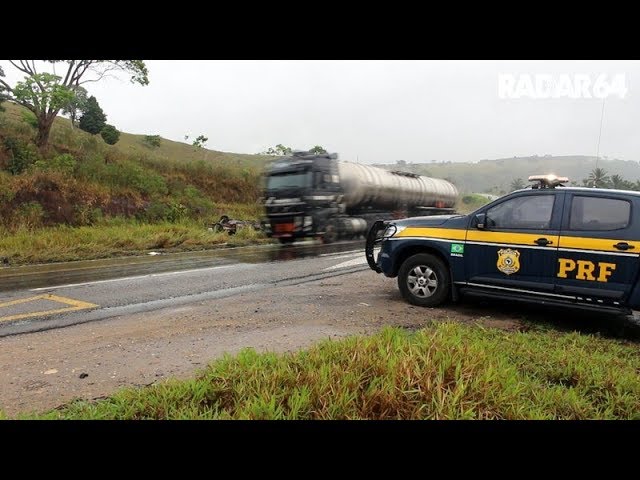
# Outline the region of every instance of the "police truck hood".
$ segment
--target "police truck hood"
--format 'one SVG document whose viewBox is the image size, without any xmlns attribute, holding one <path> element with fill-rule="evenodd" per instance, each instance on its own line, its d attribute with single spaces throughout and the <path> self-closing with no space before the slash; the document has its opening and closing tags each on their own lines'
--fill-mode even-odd
<svg viewBox="0 0 640 480">
<path fill-rule="evenodd" d="M 395 225 L 402 226 L 415 226 L 422 227 L 439 226 L 444 224 L 454 219 L 465 218 L 461 215 L 437 215 L 431 216 L 415 217 L 392 221 Z"/>
</svg>

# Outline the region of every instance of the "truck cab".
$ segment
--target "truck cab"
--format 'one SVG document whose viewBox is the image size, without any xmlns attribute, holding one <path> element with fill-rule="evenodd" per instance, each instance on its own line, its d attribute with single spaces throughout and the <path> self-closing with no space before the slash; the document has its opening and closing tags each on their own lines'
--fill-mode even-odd
<svg viewBox="0 0 640 480">
<path fill-rule="evenodd" d="M 291 157 L 274 163 L 265 177 L 264 202 L 267 217 L 263 219 L 263 228 L 268 236 L 279 239 L 283 243 L 289 243 L 298 238 L 324 235 L 333 227 L 328 220 L 340 213 L 340 205 L 342 191 L 335 162 L 336 154 L 317 155 L 306 152 L 295 152 Z"/>
<path fill-rule="evenodd" d="M 637 285 L 640 268 L 640 192 L 562 186 L 569 179 L 552 176 L 536 176 L 529 179 L 537 183 L 532 187 L 512 192 L 467 215 L 413 218 L 390 222 L 377 222 L 369 232 L 366 249 L 367 260 L 374 271 L 398 279 L 398 286 L 405 300 L 416 305 L 432 307 L 465 294 L 484 297 L 588 308 L 626 313 L 640 308 L 640 289 Z"/>
</svg>

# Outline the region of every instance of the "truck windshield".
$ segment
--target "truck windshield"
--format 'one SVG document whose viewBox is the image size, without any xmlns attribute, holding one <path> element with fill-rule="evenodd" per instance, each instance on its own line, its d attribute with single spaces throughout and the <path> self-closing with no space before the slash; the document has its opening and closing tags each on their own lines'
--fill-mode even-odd
<svg viewBox="0 0 640 480">
<path fill-rule="evenodd" d="M 312 172 L 306 171 L 301 172 L 291 172 L 275 174 L 270 175 L 267 179 L 267 189 L 271 190 L 293 188 L 302 188 L 311 186 Z"/>
</svg>

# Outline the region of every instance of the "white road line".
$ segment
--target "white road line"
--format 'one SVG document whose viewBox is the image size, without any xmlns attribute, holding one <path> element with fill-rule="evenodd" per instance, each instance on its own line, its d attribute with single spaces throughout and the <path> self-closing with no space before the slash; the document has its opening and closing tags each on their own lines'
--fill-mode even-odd
<svg viewBox="0 0 640 480">
<path fill-rule="evenodd" d="M 323 271 L 334 270 L 336 269 L 349 267 L 356 266 L 361 264 L 365 264 L 367 263 L 366 258 L 365 259 L 363 254 L 362 257 L 343 262 L 339 264 L 323 269 Z"/>
<path fill-rule="evenodd" d="M 324 257 L 340 255 L 351 254 L 360 253 L 364 252 L 364 249 L 360 250 L 355 250 L 342 252 L 338 252 L 321 254 L 318 256 L 323 257 Z"/>
<path fill-rule="evenodd" d="M 54 290 L 58 289 L 99 284 L 134 280 L 146 278 L 168 276 L 190 273 L 226 269 L 238 266 L 240 264 L 236 264 L 232 265 L 229 265 L 187 270 L 178 271 L 143 275 L 96 281 L 62 285 L 58 286 L 42 287 L 28 290 L 33 292 L 47 290 Z"/>
</svg>

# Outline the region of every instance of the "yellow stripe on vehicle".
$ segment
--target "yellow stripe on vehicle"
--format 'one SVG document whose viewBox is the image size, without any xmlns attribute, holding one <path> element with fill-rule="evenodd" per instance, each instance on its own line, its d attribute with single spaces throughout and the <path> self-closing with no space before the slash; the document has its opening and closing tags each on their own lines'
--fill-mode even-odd
<svg viewBox="0 0 640 480">
<path fill-rule="evenodd" d="M 396 235 L 394 237 L 415 237 L 436 238 L 456 240 L 464 240 L 466 235 L 466 229 L 449 229 L 425 227 L 407 227 Z"/>
<path fill-rule="evenodd" d="M 531 246 L 538 246 L 535 242 L 538 239 L 545 238 L 553 243 L 547 245 L 551 248 L 557 247 L 559 236 L 542 233 L 522 233 L 500 232 L 476 230 L 468 230 L 467 241 L 483 242 L 501 244 L 509 244 Z"/>
<path fill-rule="evenodd" d="M 559 247 L 561 248 L 602 251 L 611 252 L 625 252 L 631 254 L 640 254 L 640 242 L 634 242 L 626 240 L 609 239 L 586 237 L 560 236 Z M 627 250 L 619 250 L 613 246 L 620 242 L 624 242 L 636 248 Z"/>
</svg>

